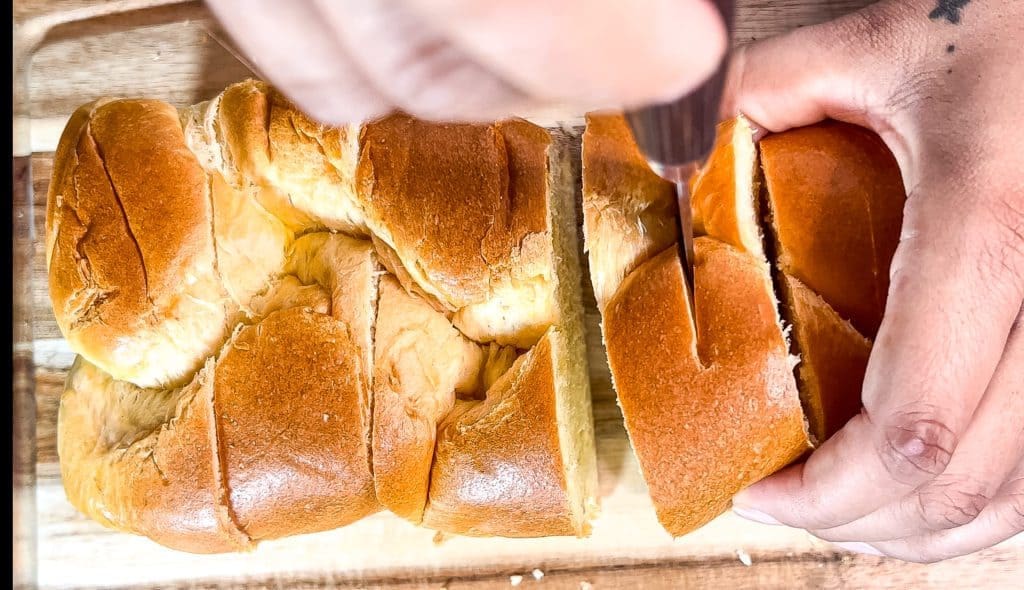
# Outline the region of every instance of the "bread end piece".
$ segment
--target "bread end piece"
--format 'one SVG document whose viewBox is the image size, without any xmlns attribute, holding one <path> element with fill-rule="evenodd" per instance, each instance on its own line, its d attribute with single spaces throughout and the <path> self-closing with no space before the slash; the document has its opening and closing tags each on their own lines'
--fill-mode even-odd
<svg viewBox="0 0 1024 590">
<path fill-rule="evenodd" d="M 217 275 L 213 225 L 213 212 L 205 171 L 187 147 L 176 109 L 165 103 L 148 100 L 111 100 L 77 111 L 62 137 L 48 200 L 47 233 L 50 293 L 57 323 L 72 347 L 91 362 L 117 377 L 146 386 L 181 385 L 225 337 L 230 303 Z"/>
</svg>

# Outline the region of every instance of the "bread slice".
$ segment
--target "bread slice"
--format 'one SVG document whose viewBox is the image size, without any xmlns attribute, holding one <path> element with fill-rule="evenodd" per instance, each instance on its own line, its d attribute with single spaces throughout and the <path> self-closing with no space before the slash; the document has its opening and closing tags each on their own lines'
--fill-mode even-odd
<svg viewBox="0 0 1024 590">
<path fill-rule="evenodd" d="M 861 388 L 872 344 L 818 295 L 797 279 L 784 274 L 782 282 L 783 301 L 794 326 L 792 336 L 801 360 L 796 373 L 809 424 L 816 441 L 822 442 L 839 430 L 846 422 L 861 410 Z"/>
<path fill-rule="evenodd" d="M 676 241 L 640 263 L 614 290 L 603 311 L 603 333 L 613 378 L 628 431 L 661 523 L 674 535 L 681 535 L 706 523 L 726 509 L 734 493 L 793 460 L 810 447 L 787 344 L 757 223 L 757 201 L 753 179 L 757 159 L 750 128 L 743 120 L 722 124 L 713 157 L 694 182 L 694 219 L 707 235 L 695 241 L 695 317 L 690 311 Z M 600 240 L 620 224 L 604 224 L 598 219 L 588 221 L 588 240 Z M 617 217 L 637 216 L 630 203 L 611 195 L 602 211 L 621 203 Z M 602 251 L 590 247 L 591 269 L 608 268 Z M 584 177 L 604 171 L 585 168 Z M 585 141 L 601 132 L 594 128 Z"/>
<path fill-rule="evenodd" d="M 803 360 L 797 372 L 814 434 L 820 442 L 836 432 L 861 409 L 860 391 L 873 339 L 882 320 L 889 283 L 889 267 L 899 241 L 905 193 L 896 160 L 875 134 L 853 125 L 831 121 L 766 137 L 760 144 L 762 166 L 766 180 L 767 232 L 776 255 L 785 313 L 794 326 L 794 348 Z"/>
<path fill-rule="evenodd" d="M 449 533 L 518 536 L 586 534 L 597 503 L 596 466 L 579 288 L 580 275 L 573 186 L 576 177 L 567 141 L 524 121 L 507 121 L 490 126 L 438 125 L 395 117 L 367 126 L 362 139 L 377 148 L 362 155 L 359 174 L 370 225 L 388 224 L 394 248 L 383 249 L 398 280 L 385 282 L 378 319 L 378 365 L 375 434 L 375 475 L 381 500 L 399 515 Z M 480 503 L 472 494 L 489 478 L 499 478 L 499 473 L 475 473 L 484 463 L 533 466 L 531 493 L 522 496 L 507 489 L 489 503 Z M 432 449 L 435 425 L 451 410 L 458 394 L 464 397 L 456 414 L 481 417 L 454 437 L 446 426 Z M 479 174 L 471 184 L 452 184 L 450 158 L 470 158 Z M 491 385 L 516 356 L 502 343 L 513 343 L 545 358 L 532 362 L 520 361 L 499 384 Z M 490 423 L 482 417 L 494 408 L 519 408 L 513 422 Z M 425 285 L 415 273 L 446 279 L 428 279 L 423 299 L 401 294 L 398 284 Z M 510 456 L 509 437 L 515 436 L 532 456 Z M 405 154 L 436 153 L 440 145 L 449 147 L 444 157 L 408 156 L 417 166 L 412 172 Z M 398 337 L 417 351 L 414 360 L 400 354 L 395 342 Z M 435 211 L 452 219 L 437 228 L 424 221 Z M 402 188 L 412 178 L 436 179 L 438 186 L 427 183 Z M 410 238 L 423 230 L 437 247 Z M 453 332 L 452 325 L 468 337 L 491 346 L 484 349 Z M 480 280 L 480 261 L 486 262 L 486 280 Z M 451 313 L 450 325 L 437 310 Z M 439 373 L 427 381 L 428 368 Z"/>
<path fill-rule="evenodd" d="M 696 238 L 695 316 L 690 312 L 676 243 L 653 255 L 653 241 L 634 231 L 625 257 L 602 244 L 617 239 L 612 233 L 636 225 L 652 225 L 636 202 L 664 201 L 663 186 L 641 175 L 609 177 L 609 166 L 584 156 L 584 185 L 605 188 L 606 194 L 584 193 L 590 261 L 603 317 L 603 332 L 614 382 L 631 439 L 661 522 L 673 536 L 693 530 L 723 511 L 736 491 L 776 471 L 840 428 L 860 408 L 860 389 L 872 342 L 861 334 L 873 335 L 881 320 L 891 258 L 899 237 L 903 192 L 894 160 L 879 139 L 862 129 L 831 122 L 768 137 L 756 148 L 749 125 L 742 117 L 721 123 L 712 156 L 690 182 Z M 628 154 L 636 167 L 635 145 L 610 148 L 605 144 L 631 142 L 622 119 L 614 126 L 591 116 L 583 152 Z"/>
<path fill-rule="evenodd" d="M 349 333 L 352 327 L 329 316 L 297 308 L 273 313 L 255 326 L 244 328 L 227 344 L 214 373 L 214 409 L 217 419 L 217 441 L 231 509 L 240 527 L 255 541 L 336 528 L 350 523 L 378 510 L 370 467 L 369 448 L 363 420 L 367 385 L 361 370 L 358 350 Z"/>
<path fill-rule="evenodd" d="M 809 447 L 788 348 L 779 322 L 766 264 L 719 241 L 704 237 L 696 240 L 696 323 L 690 313 L 678 253 L 673 245 L 632 272 L 605 309 L 603 330 L 611 369 L 630 437 L 661 522 L 672 535 L 681 535 L 703 525 L 726 509 L 736 491 L 789 463 Z"/>
<path fill-rule="evenodd" d="M 394 253 L 394 260 L 401 263 L 403 271 L 432 300 L 454 315 L 454 324 L 472 340 L 529 348 L 557 318 L 551 285 L 553 281 L 545 177 L 546 153 L 529 147 L 551 142 L 545 130 L 524 122 L 510 121 L 492 125 L 426 123 L 400 114 L 367 124 L 362 131 L 358 178 L 359 197 L 374 235 Z"/>
</svg>

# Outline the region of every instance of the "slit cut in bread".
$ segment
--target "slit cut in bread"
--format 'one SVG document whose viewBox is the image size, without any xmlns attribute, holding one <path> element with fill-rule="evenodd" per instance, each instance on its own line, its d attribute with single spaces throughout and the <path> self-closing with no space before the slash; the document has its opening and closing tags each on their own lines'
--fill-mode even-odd
<svg viewBox="0 0 1024 590">
<path fill-rule="evenodd" d="M 712 155 L 690 182 L 695 232 L 695 316 L 689 308 L 676 236 L 667 229 L 676 223 L 672 187 L 648 170 L 622 116 L 612 113 L 589 114 L 583 144 L 583 176 L 586 243 L 611 371 L 628 432 L 661 524 L 675 537 L 696 529 L 727 509 L 734 493 L 784 467 L 841 427 L 860 408 L 860 388 L 873 336 L 881 320 L 889 266 L 899 235 L 904 194 L 896 163 L 877 136 L 853 126 L 831 122 L 770 136 L 756 146 L 750 126 L 742 117 L 721 123 Z"/>
<path fill-rule="evenodd" d="M 596 466 L 582 325 L 573 185 L 578 175 L 563 137 L 517 119 L 482 126 L 427 123 L 398 114 L 359 126 L 328 128 L 311 122 L 266 84 L 250 81 L 231 86 L 212 101 L 181 110 L 153 100 L 103 100 L 75 112 L 61 139 L 48 198 L 46 244 L 51 296 L 58 325 L 79 356 L 61 400 L 58 439 L 63 480 L 71 503 L 95 520 L 189 552 L 246 550 L 262 540 L 340 527 L 381 509 L 448 533 L 504 536 L 587 535 L 596 503 Z"/>
</svg>

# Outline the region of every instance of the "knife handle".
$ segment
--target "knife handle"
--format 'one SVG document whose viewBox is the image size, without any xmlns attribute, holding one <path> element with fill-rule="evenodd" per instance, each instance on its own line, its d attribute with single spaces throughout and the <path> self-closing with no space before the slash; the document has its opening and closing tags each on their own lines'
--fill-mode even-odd
<svg viewBox="0 0 1024 590">
<path fill-rule="evenodd" d="M 712 76 L 689 94 L 673 102 L 645 107 L 627 112 L 626 117 L 638 146 L 656 173 L 664 176 L 669 170 L 704 158 L 709 154 L 713 145 L 728 62 L 728 50 Z M 734 0 L 716 0 L 715 4 L 722 15 L 726 27 L 727 37 L 731 37 L 734 9 Z"/>
</svg>

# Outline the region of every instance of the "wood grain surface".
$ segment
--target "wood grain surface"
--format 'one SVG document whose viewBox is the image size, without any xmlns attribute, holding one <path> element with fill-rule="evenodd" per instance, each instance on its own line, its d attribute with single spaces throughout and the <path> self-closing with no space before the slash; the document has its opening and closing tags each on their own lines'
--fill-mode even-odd
<svg viewBox="0 0 1024 590">
<path fill-rule="evenodd" d="M 386 514 L 375 515 L 344 529 L 265 543 L 251 554 L 196 556 L 167 550 L 143 538 L 107 531 L 70 507 L 61 486 L 56 451 L 57 406 L 66 370 L 74 358 L 56 327 L 50 308 L 41 241 L 37 239 L 33 253 L 31 294 L 36 370 L 36 491 L 37 577 L 40 587 L 225 588 L 326 588 L 330 587 L 467 588 L 504 587 L 585 588 L 713 588 L 1019 587 L 1024 569 L 1024 537 L 974 555 L 929 566 L 841 553 L 801 531 L 751 524 L 728 513 L 692 535 L 672 541 L 657 523 L 622 426 L 599 337 L 598 315 L 586 281 L 587 326 L 603 508 L 590 539 L 555 538 L 525 540 L 441 538 Z M 188 2 L 60 25 L 50 30 L 32 57 L 30 74 L 33 210 L 37 238 L 41 237 L 53 149 L 68 115 L 81 103 L 103 96 L 150 96 L 183 106 L 211 97 L 230 83 L 250 73 L 210 37 L 205 27 L 213 26 L 201 4 Z M 739 0 L 737 39 L 740 43 L 826 20 L 869 3 L 865 0 Z M 35 0 L 15 4 L 15 19 L 24 22 L 64 10 L 87 11 L 102 3 L 88 0 Z M 534 116 L 543 122 L 578 123 L 578 115 L 558 110 Z"/>
</svg>

